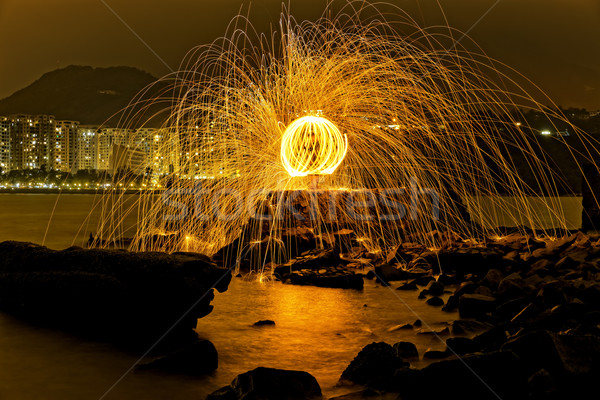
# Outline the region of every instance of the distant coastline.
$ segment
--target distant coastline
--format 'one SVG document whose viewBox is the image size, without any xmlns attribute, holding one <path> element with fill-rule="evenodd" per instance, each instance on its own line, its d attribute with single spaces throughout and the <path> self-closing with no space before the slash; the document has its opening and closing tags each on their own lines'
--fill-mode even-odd
<svg viewBox="0 0 600 400">
<path fill-rule="evenodd" d="M 74 189 L 64 189 L 28 188 L 0 188 L 0 194 L 99 194 L 103 195 L 111 192 L 121 194 L 126 194 L 130 195 L 143 193 L 147 194 L 150 192 L 160 193 L 160 190 L 121 190 L 117 189 L 112 191 L 95 189 L 82 189 L 78 190 Z"/>
</svg>

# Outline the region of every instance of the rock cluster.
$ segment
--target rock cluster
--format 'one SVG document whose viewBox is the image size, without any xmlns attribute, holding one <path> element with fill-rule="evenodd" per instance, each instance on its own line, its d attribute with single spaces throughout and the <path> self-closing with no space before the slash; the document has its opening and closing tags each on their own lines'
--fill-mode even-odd
<svg viewBox="0 0 600 400">
<path fill-rule="evenodd" d="M 134 348 L 146 350 L 160 337 L 169 332 L 161 344 L 173 343 L 179 346 L 197 340 L 194 331 L 197 319 L 212 312 L 213 287 L 222 292 L 227 290 L 231 275 L 228 270 L 218 267 L 205 256 L 192 253 L 135 253 L 119 250 L 83 249 L 75 247 L 60 251 L 55 251 L 35 244 L 18 242 L 2 242 L 0 246 L 0 308 L 21 317 L 98 339 L 111 341 Z"/>
<path fill-rule="evenodd" d="M 400 285 L 400 290 L 413 290 L 417 285 L 426 287 L 421 293 L 422 298 L 434 299 L 449 288 L 454 289 L 442 310 L 449 311 L 458 310 L 460 318 L 452 324 L 452 333 L 459 336 L 446 339 L 446 351 L 428 351 L 422 356 L 436 361 L 421 369 L 398 366 L 355 374 L 342 373 L 341 380 L 365 385 L 376 393 L 397 392 L 404 399 L 444 396 L 450 398 L 484 399 L 489 398 L 532 399 L 585 397 L 586 392 L 593 392 L 600 370 L 600 240 L 579 232 L 557 240 L 540 240 L 528 235 L 514 234 L 494 240 L 479 248 L 449 247 L 435 252 L 405 253 L 404 257 L 410 261 L 402 269 L 406 275 L 429 270 L 419 277 L 412 277 Z M 399 359 L 406 362 L 411 354 L 406 344 L 389 345 L 377 343 L 365 347 L 356 359 L 369 359 L 380 357 L 380 348 L 394 348 Z M 382 270 L 381 274 L 374 274 L 377 279 L 387 280 L 395 272 Z M 443 272 L 435 281 L 422 279 Z M 348 368 L 355 371 L 356 358 Z"/>
</svg>

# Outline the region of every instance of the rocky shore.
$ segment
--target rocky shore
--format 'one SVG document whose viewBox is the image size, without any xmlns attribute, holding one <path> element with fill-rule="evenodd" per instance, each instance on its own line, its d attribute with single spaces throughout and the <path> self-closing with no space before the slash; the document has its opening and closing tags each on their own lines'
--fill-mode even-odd
<svg viewBox="0 0 600 400">
<path fill-rule="evenodd" d="M 444 351 L 430 351 L 419 355 L 413 342 L 373 343 L 365 347 L 341 374 L 339 384 L 355 391 L 335 399 L 393 398 L 404 399 L 441 398 L 482 399 L 543 399 L 586 398 L 593 392 L 600 373 L 600 238 L 578 232 L 559 239 L 540 239 L 532 235 L 515 233 L 476 244 L 457 240 L 449 234 L 442 249 L 429 249 L 414 243 L 407 242 L 387 254 L 355 254 L 353 259 L 330 251 L 308 251 L 273 270 L 286 283 L 322 285 L 324 277 L 354 274 L 362 279 L 375 279 L 388 290 L 398 290 L 399 296 L 416 296 L 442 312 L 459 311 L 450 329 L 430 332 L 446 345 Z M 322 398 L 313 390 L 299 391 L 304 385 L 287 385 L 288 391 L 275 390 L 272 383 L 280 373 L 266 369 L 261 375 L 272 373 L 271 380 L 262 378 L 253 386 L 247 382 L 257 371 L 249 371 L 247 376 L 240 375 L 231 385 L 209 396 L 211 400 L 252 398 L 271 399 Z M 410 363 L 420 358 L 432 361 L 425 368 L 413 368 Z M 414 329 L 413 324 L 406 324 L 401 329 Z M 441 297 L 450 294 L 446 302 Z"/>
</svg>

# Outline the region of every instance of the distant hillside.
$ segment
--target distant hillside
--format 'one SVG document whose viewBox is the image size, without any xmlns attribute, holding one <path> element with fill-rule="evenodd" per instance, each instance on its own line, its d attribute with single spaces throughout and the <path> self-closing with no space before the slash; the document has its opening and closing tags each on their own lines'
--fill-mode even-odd
<svg viewBox="0 0 600 400">
<path fill-rule="evenodd" d="M 32 84 L 4 99 L 0 100 L 0 115 L 8 115 L 17 113 L 54 115 L 57 119 L 76 120 L 83 124 L 100 124 L 104 122 L 114 114 L 127 106 L 137 93 L 149 84 L 157 79 L 148 73 L 132 67 L 119 67 L 97 68 L 86 66 L 69 66 L 45 74 Z M 112 120 L 113 126 L 116 121 Z"/>
</svg>

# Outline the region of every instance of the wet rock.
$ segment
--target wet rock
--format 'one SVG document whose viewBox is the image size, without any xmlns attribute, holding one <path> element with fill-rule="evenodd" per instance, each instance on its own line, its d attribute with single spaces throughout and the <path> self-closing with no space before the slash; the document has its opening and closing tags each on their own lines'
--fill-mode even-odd
<svg viewBox="0 0 600 400">
<path fill-rule="evenodd" d="M 193 330 L 198 319 L 212 312 L 213 286 L 220 292 L 227 290 L 231 277 L 230 271 L 216 266 L 206 256 L 193 253 L 172 254 L 143 252 L 138 253 L 119 250 L 71 248 L 60 252 L 30 243 L 12 242 L 2 242 L 0 249 L 0 308 L 42 324 L 61 328 L 96 339 L 107 340 L 134 349 L 146 349 L 168 330 L 168 336 L 160 343 L 164 347 L 180 346 L 197 338 Z M 197 304 L 173 327 L 173 321 L 193 304 Z"/>
<path fill-rule="evenodd" d="M 417 278 L 413 279 L 410 283 L 421 286 L 426 286 L 430 283 L 429 282 L 436 280 L 431 276 L 424 276 Z"/>
<path fill-rule="evenodd" d="M 474 292 L 474 294 L 478 294 L 490 297 L 494 296 L 493 295 L 493 293 L 491 289 L 486 286 L 479 286 Z"/>
<path fill-rule="evenodd" d="M 411 342 L 401 341 L 393 345 L 394 351 L 395 349 L 399 358 L 406 359 L 418 359 L 419 357 L 418 351 L 415 345 Z"/>
<path fill-rule="evenodd" d="M 437 296 L 435 296 L 430 298 L 425 302 L 429 305 L 434 306 L 440 306 L 444 305 L 444 300 Z"/>
<path fill-rule="evenodd" d="M 526 393 L 527 376 L 520 366 L 520 361 L 514 353 L 510 352 L 491 352 L 493 353 L 464 356 L 459 359 L 453 359 L 436 362 L 423 369 L 421 382 L 426 385 L 427 398 L 472 399 L 476 400 L 501 398 L 506 399 L 522 399 Z"/>
<path fill-rule="evenodd" d="M 551 308 L 557 305 L 562 304 L 566 304 L 568 301 L 567 297 L 563 290 L 564 284 L 563 282 L 557 280 L 546 283 L 542 287 L 538 292 L 536 298 L 536 303 L 541 305 L 544 308 Z"/>
<path fill-rule="evenodd" d="M 276 323 L 272 320 L 259 320 L 252 325 L 255 326 L 274 326 L 275 324 Z"/>
<path fill-rule="evenodd" d="M 490 312 L 494 310 L 496 303 L 496 299 L 492 297 L 476 294 L 465 294 L 460 297 L 459 302 L 459 315 L 463 318 L 478 317 Z"/>
<path fill-rule="evenodd" d="M 447 346 L 447 350 L 450 354 L 465 355 L 463 354 L 474 353 L 482 350 L 479 344 L 473 340 L 465 337 L 455 337 L 453 338 L 448 338 L 446 341 Z"/>
<path fill-rule="evenodd" d="M 430 295 L 435 296 L 439 296 L 443 294 L 444 290 L 444 285 L 434 280 L 430 281 L 426 287 L 426 289 Z"/>
<path fill-rule="evenodd" d="M 322 395 L 320 387 L 315 378 L 307 372 L 259 367 L 255 369 L 239 375 L 234 379 L 230 385 L 220 389 L 208 396 L 206 400 L 243 400 L 247 399 L 274 400 L 301 400 L 322 399 Z"/>
<path fill-rule="evenodd" d="M 512 323 L 519 324 L 523 323 L 532 318 L 538 315 L 542 310 L 533 303 L 529 303 L 528 305 L 524 307 L 521 311 L 514 316 L 511 320 Z"/>
<path fill-rule="evenodd" d="M 401 325 L 398 325 L 393 327 L 387 330 L 390 331 L 405 330 L 409 330 L 413 329 L 413 326 L 410 324 L 405 324 Z"/>
<path fill-rule="evenodd" d="M 491 329 L 493 325 L 489 323 L 472 320 L 457 320 L 452 323 L 452 333 L 455 334 L 473 333 L 480 332 Z"/>
<path fill-rule="evenodd" d="M 418 287 L 413 283 L 404 283 L 395 290 L 399 290 L 406 291 L 418 290 Z"/>
<path fill-rule="evenodd" d="M 504 279 L 504 276 L 500 270 L 496 269 L 490 269 L 487 273 L 486 275 L 480 283 L 481 284 L 493 290 L 496 290 L 501 281 Z"/>
<path fill-rule="evenodd" d="M 418 335 L 424 335 L 443 336 L 448 335 L 450 332 L 448 327 L 446 327 L 441 329 L 435 330 L 427 328 L 424 328 L 417 332 Z"/>
<path fill-rule="evenodd" d="M 396 350 L 388 344 L 383 342 L 376 343 L 374 342 L 364 347 L 344 371 L 341 376 L 340 382 L 351 382 L 359 384 L 367 384 L 376 378 L 392 374 L 396 369 L 410 365 L 399 357 Z"/>
<path fill-rule="evenodd" d="M 283 283 L 298 285 L 308 285 L 320 287 L 350 289 L 354 289 L 359 290 L 363 289 L 364 283 L 363 276 L 350 271 L 341 270 L 336 268 L 326 268 L 323 273 L 318 270 L 302 270 L 293 272 L 282 276 Z"/>
<path fill-rule="evenodd" d="M 557 387 L 554 380 L 549 372 L 544 369 L 540 369 L 540 370 L 530 376 L 528 380 L 528 386 L 530 397 L 533 399 L 554 399 L 558 400 Z"/>
<path fill-rule="evenodd" d="M 473 294 L 476 289 L 480 286 L 475 283 L 470 281 L 465 281 L 467 282 L 462 282 L 459 286 L 455 291 L 454 296 L 455 294 L 458 298 L 464 294 Z"/>
<path fill-rule="evenodd" d="M 141 371 L 148 370 L 154 370 L 191 375 L 203 375 L 212 372 L 218 368 L 218 354 L 216 349 L 210 341 L 206 340 L 201 340 L 178 351 L 166 356 L 157 359 L 149 363 L 138 366 L 137 369 Z"/>
<path fill-rule="evenodd" d="M 451 354 L 446 351 L 432 350 L 428 350 L 423 354 L 423 358 L 433 360 L 437 359 L 441 359 L 449 357 Z"/>
<path fill-rule="evenodd" d="M 579 375 L 584 374 L 600 373 L 600 365 L 597 361 L 600 356 L 600 337 L 592 335 L 557 334 L 546 331 L 534 331 L 520 336 L 507 342 L 503 347 L 515 352 L 524 362 L 530 372 L 534 372 L 542 368 L 552 373 L 561 374 Z"/>
<path fill-rule="evenodd" d="M 383 264 L 383 265 L 375 267 L 375 274 L 377 278 L 385 282 L 405 280 L 409 278 L 409 274 L 405 271 L 394 267 L 388 264 Z"/>
<path fill-rule="evenodd" d="M 370 388 L 361 391 L 349 393 L 344 395 L 332 397 L 327 400 L 352 400 L 371 399 L 376 398 L 380 400 L 383 393 Z"/>
<path fill-rule="evenodd" d="M 521 276 L 517 273 L 513 273 L 504 278 L 499 284 L 496 293 L 496 297 L 505 301 L 519 297 L 521 297 L 528 292 L 528 285 Z"/>
<path fill-rule="evenodd" d="M 445 286 L 447 286 L 454 285 L 458 283 L 458 279 L 456 279 L 456 277 L 444 274 L 442 274 L 438 276 L 437 281 L 438 282 Z"/>
<path fill-rule="evenodd" d="M 458 308 L 459 302 L 459 298 L 455 295 L 451 295 L 447 300 L 446 304 L 442 307 L 442 311 L 450 312 L 455 310 Z"/>
</svg>

